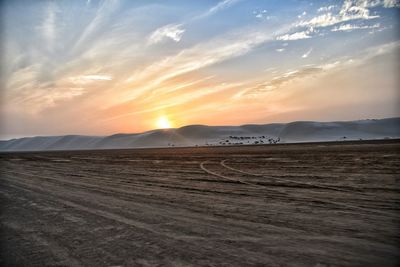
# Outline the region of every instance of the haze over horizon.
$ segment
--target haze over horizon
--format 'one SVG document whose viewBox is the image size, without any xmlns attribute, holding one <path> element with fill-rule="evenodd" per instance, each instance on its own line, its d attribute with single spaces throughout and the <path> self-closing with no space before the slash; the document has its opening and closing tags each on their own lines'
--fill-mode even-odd
<svg viewBox="0 0 400 267">
<path fill-rule="evenodd" d="M 384 118 L 380 119 L 370 118 L 357 120 L 345 121 L 313 121 L 307 120 L 284 122 L 274 122 L 263 124 L 254 124 L 228 125 L 212 125 L 196 124 L 184 125 L 176 127 L 171 126 L 169 127 L 160 127 L 140 132 L 115 132 L 110 134 L 100 135 L 83 135 L 75 133 L 68 134 L 54 135 L 40 135 L 0 136 L 0 141 L 9 141 L 17 139 L 21 139 L 41 137 L 65 137 L 69 136 L 96 137 L 108 137 L 122 135 L 130 136 L 131 135 L 145 135 L 149 133 L 157 132 L 170 133 L 174 134 L 176 130 L 193 128 L 189 130 L 191 131 L 199 126 L 204 126 L 211 129 L 209 130 L 215 130 L 222 129 L 226 127 L 233 128 L 237 127 L 237 128 L 249 126 L 259 126 L 260 129 L 256 131 L 262 131 L 263 126 L 281 125 L 282 126 L 292 124 L 302 124 L 305 126 L 314 126 L 323 128 L 327 125 L 331 125 L 333 129 L 333 132 L 335 132 L 337 126 L 343 123 L 351 127 L 356 128 L 358 123 L 362 124 L 367 122 L 372 123 L 378 121 L 378 122 L 383 121 L 399 120 L 400 117 L 395 117 L 391 118 Z M 386 139 L 397 138 L 396 133 L 392 136 L 385 135 L 379 136 L 379 135 L 370 139 Z M 394 124 L 389 123 L 387 126 L 390 128 L 397 127 L 397 131 L 400 127 L 398 124 Z M 305 127 L 301 129 L 311 130 L 313 127 Z M 385 133 L 385 128 L 381 130 Z M 376 131 L 376 129 L 371 129 L 372 131 Z M 209 134 L 207 131 L 203 133 Z M 369 139 L 364 137 L 367 141 Z M 339 137 L 343 137 L 342 135 Z"/>
<path fill-rule="evenodd" d="M 399 117 L 399 79 L 396 75 L 399 68 L 399 0 L 289 1 L 216 0 L 194 1 L 125 1 L 121 0 L 95 1 L 36 1 L 18 0 L 1 2 L 2 43 L 1 74 L 2 88 L 0 139 L 25 136 L 78 134 L 87 135 L 107 135 L 120 132 L 135 133 L 158 128 L 179 127 L 194 124 L 219 125 L 262 124 L 303 120 L 330 121 Z"/>
</svg>

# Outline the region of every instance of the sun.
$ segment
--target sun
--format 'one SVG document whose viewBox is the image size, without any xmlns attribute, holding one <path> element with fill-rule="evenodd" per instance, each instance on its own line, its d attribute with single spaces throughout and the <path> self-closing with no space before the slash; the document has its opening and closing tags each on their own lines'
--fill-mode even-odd
<svg viewBox="0 0 400 267">
<path fill-rule="evenodd" d="M 159 117 L 156 124 L 158 128 L 164 129 L 171 128 L 172 126 L 171 122 L 169 120 L 166 116 L 163 116 Z"/>
</svg>

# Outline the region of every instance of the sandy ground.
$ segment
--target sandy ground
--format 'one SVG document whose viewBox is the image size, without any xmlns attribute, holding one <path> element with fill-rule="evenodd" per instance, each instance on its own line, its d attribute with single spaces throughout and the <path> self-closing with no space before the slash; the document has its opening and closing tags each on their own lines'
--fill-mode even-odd
<svg viewBox="0 0 400 267">
<path fill-rule="evenodd" d="M 400 141 L 360 142 L 232 147 L 183 148 L 131 150 L 6 153 L 0 154 L 1 166 L 0 202 L 1 206 L 1 251 L 0 266 L 7 266 L 239 266 L 397 266 L 400 262 L 400 205 L 399 169 L 400 163 Z"/>
</svg>

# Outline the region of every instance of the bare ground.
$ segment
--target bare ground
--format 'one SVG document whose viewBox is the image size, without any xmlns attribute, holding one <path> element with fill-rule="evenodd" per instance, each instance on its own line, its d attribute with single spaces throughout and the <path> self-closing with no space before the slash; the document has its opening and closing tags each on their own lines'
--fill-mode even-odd
<svg viewBox="0 0 400 267">
<path fill-rule="evenodd" d="M 396 266 L 400 263 L 399 237 L 400 217 L 400 189 L 399 185 L 400 141 L 383 141 L 235 147 L 220 147 L 125 150 L 13 153 L 0 153 L 1 169 L 0 201 L 2 210 L 0 220 L 1 242 L 0 262 L 1 266 L 272 266 Z"/>
</svg>

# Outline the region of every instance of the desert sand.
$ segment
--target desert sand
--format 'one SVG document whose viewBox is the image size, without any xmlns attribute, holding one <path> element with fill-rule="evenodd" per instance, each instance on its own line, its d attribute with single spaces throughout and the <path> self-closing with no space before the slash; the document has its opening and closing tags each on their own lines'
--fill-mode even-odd
<svg viewBox="0 0 400 267">
<path fill-rule="evenodd" d="M 248 146 L 116 150 L 1 153 L 1 181 L 0 196 L 2 205 L 1 220 L 1 266 L 249 266 L 398 266 L 400 255 L 399 246 L 400 202 L 399 185 L 400 142 L 395 140 L 382 141 Z"/>
</svg>

